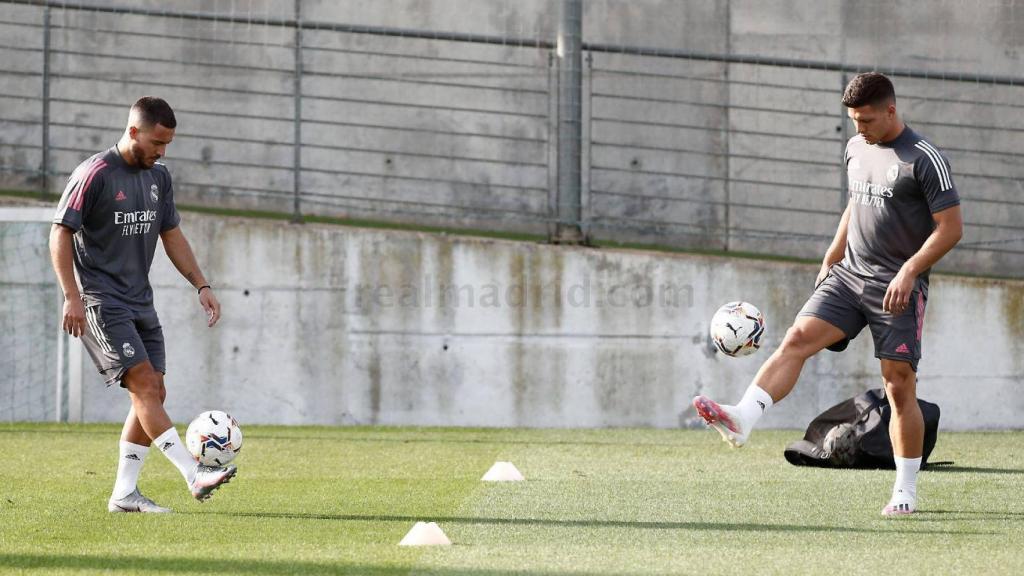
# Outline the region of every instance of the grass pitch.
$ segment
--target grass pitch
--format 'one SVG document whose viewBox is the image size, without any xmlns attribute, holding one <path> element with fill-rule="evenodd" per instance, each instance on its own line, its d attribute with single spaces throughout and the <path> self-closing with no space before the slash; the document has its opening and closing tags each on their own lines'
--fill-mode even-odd
<svg viewBox="0 0 1024 576">
<path fill-rule="evenodd" d="M 709 431 L 608 430 L 525 430 L 248 427 L 238 477 L 203 505 L 191 500 L 179 475 L 159 453 L 150 453 L 139 484 L 146 495 L 176 511 L 175 515 L 109 515 L 105 509 L 116 464 L 117 425 L 0 424 L 0 573 L 31 574 L 503 574 L 962 574 L 1024 574 L 1024 433 L 942 433 L 932 460 L 955 460 L 955 466 L 921 473 L 922 512 L 909 518 L 880 518 L 894 476 L 892 471 L 845 471 L 797 468 L 783 461 L 782 447 L 801 435 L 794 431 L 758 431 L 749 447 L 732 451 Z M 437 521 L 455 544 L 449 548 L 401 548 L 396 544 L 416 521 Z M 527 477 L 527 483 L 485 484 L 478 480 L 497 459 L 513 461 Z"/>
</svg>

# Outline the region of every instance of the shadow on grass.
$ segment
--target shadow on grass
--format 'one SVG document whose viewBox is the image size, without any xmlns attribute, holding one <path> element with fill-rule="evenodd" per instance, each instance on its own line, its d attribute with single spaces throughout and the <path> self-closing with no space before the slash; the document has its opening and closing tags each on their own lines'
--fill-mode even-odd
<svg viewBox="0 0 1024 576">
<path fill-rule="evenodd" d="M 162 572 L 180 574 L 244 574 L 265 575 L 352 574 L 386 576 L 407 575 L 414 571 L 418 574 L 450 574 L 457 575 L 480 574 L 486 576 L 497 576 L 508 571 L 477 569 L 468 570 L 447 568 L 434 569 L 417 567 L 411 565 L 387 565 L 344 562 L 317 562 L 282 560 L 253 560 L 178 558 L 152 558 L 133 556 L 112 558 L 80 555 L 41 554 L 0 554 L 0 568 L 21 570 L 37 570 L 43 573 L 58 570 L 83 570 L 133 574 L 151 572 Z M 530 576 L 555 576 L 561 572 L 520 572 L 515 573 Z"/>
<path fill-rule="evenodd" d="M 1001 520 L 1017 522 L 1024 522 L 1024 512 L 1000 511 L 996 510 L 988 511 L 952 510 L 919 510 L 912 516 L 916 519 L 928 521 L 980 520 L 988 521 L 993 520 Z"/>
<path fill-rule="evenodd" d="M 834 525 L 809 525 L 709 522 L 661 522 L 606 520 L 568 520 L 529 518 L 521 519 L 470 517 L 433 516 L 429 518 L 408 516 L 386 515 L 327 514 L 275 512 L 209 512 L 204 514 L 273 519 L 297 519 L 343 521 L 399 522 L 411 523 L 427 520 L 444 524 L 479 524 L 583 528 L 614 528 L 656 530 L 686 530 L 740 532 L 828 532 L 873 534 L 891 533 L 895 530 L 851 527 Z M 921 530 L 914 533 L 937 535 L 994 535 L 998 532 L 944 531 Z"/>
<path fill-rule="evenodd" d="M 1020 475 L 1024 474 L 1024 469 L 1018 468 L 996 468 L 982 467 L 960 466 L 951 465 L 949 466 L 939 466 L 926 468 L 927 473 L 970 473 L 993 474 L 1001 474 Z"/>
</svg>

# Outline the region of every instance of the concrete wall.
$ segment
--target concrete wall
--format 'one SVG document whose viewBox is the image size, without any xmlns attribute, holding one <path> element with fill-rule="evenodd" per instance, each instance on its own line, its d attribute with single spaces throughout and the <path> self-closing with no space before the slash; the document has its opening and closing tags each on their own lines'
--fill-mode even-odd
<svg viewBox="0 0 1024 576">
<path fill-rule="evenodd" d="M 689 400 L 699 392 L 731 402 L 742 393 L 759 366 L 777 346 L 809 292 L 817 268 L 808 265 L 661 253 L 571 248 L 462 237 L 208 217 L 187 212 L 182 225 L 225 309 L 222 323 L 208 330 L 195 295 L 160 252 L 151 273 L 168 349 L 168 411 L 180 422 L 205 409 L 227 409 L 244 423 L 575 427 L 648 426 L 669 428 L 697 425 Z M 1024 408 L 1024 285 L 1020 283 L 936 276 L 931 285 L 920 370 L 920 396 L 940 404 L 946 429 L 1022 427 Z M 843 354 L 823 353 L 809 361 L 794 394 L 765 416 L 766 427 L 801 427 L 825 408 L 880 382 L 869 335 L 863 334 Z M 708 321 L 718 305 L 739 298 L 755 303 L 768 318 L 764 348 L 750 358 L 734 359 L 717 354 L 707 338 Z M 128 408 L 124 391 L 106 388 L 86 358 L 82 417 L 88 421 L 119 421 Z M 53 287 L 52 273 L 42 267 L 18 283 L 41 289 L 16 291 L 2 281 L 4 303 Z M 0 379 L 0 399 L 13 383 Z"/>
<path fill-rule="evenodd" d="M 848 128 L 838 98 L 845 81 L 842 73 L 595 52 L 584 76 L 584 215 L 594 238 L 819 258 L 833 232 L 844 201 L 838 165 Z M 314 30 L 303 32 L 301 202 L 306 213 L 542 233 L 548 228 L 552 193 L 553 79 L 547 49 Z M 294 171 L 294 29 L 262 25 L 259 18 L 292 18 L 294 2 L 230 3 L 192 0 L 175 3 L 173 10 L 252 16 L 252 22 L 238 23 L 53 9 L 51 169 L 65 175 L 85 156 L 116 141 L 130 100 L 144 93 L 160 93 L 177 107 L 180 125 L 171 153 L 179 200 L 189 203 L 280 211 L 292 210 Z M 935 73 L 1020 74 L 1024 42 L 1018 17 L 1007 2 L 943 0 L 922 5 L 913 1 L 587 0 L 583 31 L 587 42 L 852 64 L 883 69 L 906 68 Z M 1024 239 L 1022 116 L 1018 113 L 1023 87 L 899 78 L 900 107 L 910 123 L 950 153 L 968 224 L 966 242 Z M 553 40 L 557 25 L 557 3 L 540 0 L 433 0 L 345 1 L 306 0 L 301 3 L 304 21 Z M 0 186 L 34 186 L 40 161 L 41 7 L 0 4 L 4 42 L 0 80 Z M 1023 241 L 961 249 L 941 264 L 944 269 L 1013 276 L 1024 274 Z M 108 1 L 96 4 L 167 10 L 166 3 Z"/>
</svg>

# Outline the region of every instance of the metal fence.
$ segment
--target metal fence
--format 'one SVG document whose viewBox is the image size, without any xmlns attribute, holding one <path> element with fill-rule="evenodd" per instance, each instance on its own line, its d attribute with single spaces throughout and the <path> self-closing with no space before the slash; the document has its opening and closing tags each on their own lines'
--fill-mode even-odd
<svg viewBox="0 0 1024 576">
<path fill-rule="evenodd" d="M 0 0 L 0 187 L 57 191 L 80 160 L 117 141 L 130 102 L 150 92 L 170 100 L 180 119 L 169 159 L 179 203 L 243 209 L 542 234 L 561 239 L 559 226 L 578 226 L 590 239 L 818 258 L 832 236 L 846 197 L 840 160 L 850 128 L 838 98 L 851 74 L 877 68 L 895 77 L 901 108 L 910 124 L 942 146 L 950 157 L 965 206 L 967 235 L 962 246 L 943 262 L 947 270 L 1018 276 L 1024 273 L 1024 242 L 1022 77 L 828 61 L 740 55 L 727 43 L 710 50 L 589 41 L 587 32 L 560 45 L 552 25 L 492 35 L 352 24 L 324 17 L 324 4 L 300 1 L 231 4 L 227 12 L 217 2 L 162 9 L 115 3 Z M 573 176 L 563 154 L 578 154 L 580 195 L 563 194 Z M 565 51 L 581 56 L 575 70 Z"/>
</svg>

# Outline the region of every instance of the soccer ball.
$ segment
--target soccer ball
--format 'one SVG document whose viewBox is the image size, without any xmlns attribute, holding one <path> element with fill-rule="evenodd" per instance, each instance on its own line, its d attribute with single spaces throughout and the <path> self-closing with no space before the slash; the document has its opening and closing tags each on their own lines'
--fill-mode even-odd
<svg viewBox="0 0 1024 576">
<path fill-rule="evenodd" d="M 208 411 L 202 413 L 193 420 L 188 427 L 186 434 L 186 445 L 189 451 L 201 464 L 209 466 L 223 466 L 232 461 L 242 448 L 242 434 L 237 422 L 234 418 L 222 411 Z"/>
<path fill-rule="evenodd" d="M 748 355 L 756 351 L 760 346 L 760 341 L 765 329 L 765 322 L 762 314 L 754 305 L 744 302 L 731 302 L 718 309 L 711 321 L 710 335 L 718 350 L 729 356 L 736 357 Z"/>
</svg>

